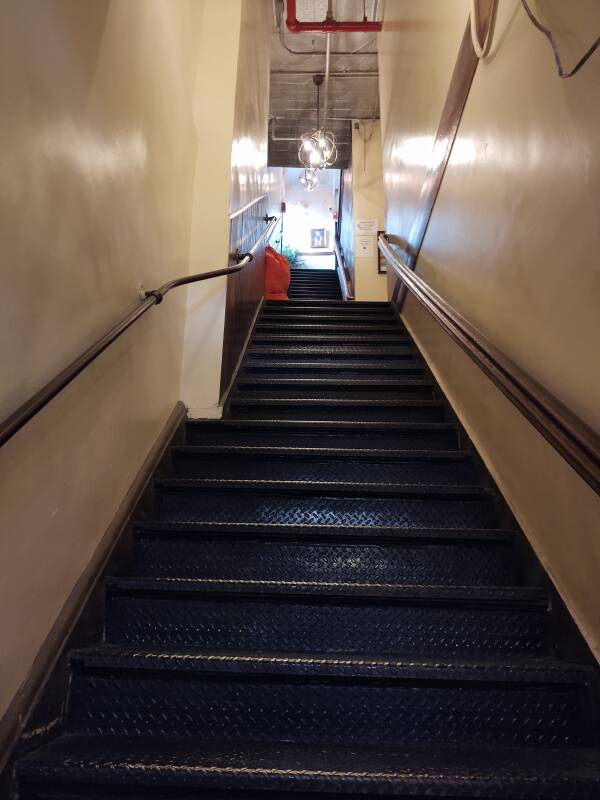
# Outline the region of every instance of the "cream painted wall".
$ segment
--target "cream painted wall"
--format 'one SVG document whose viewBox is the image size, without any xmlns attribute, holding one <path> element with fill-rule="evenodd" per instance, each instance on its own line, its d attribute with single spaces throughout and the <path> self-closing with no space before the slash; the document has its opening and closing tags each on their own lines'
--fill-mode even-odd
<svg viewBox="0 0 600 800">
<path fill-rule="evenodd" d="M 594 56 L 577 77 L 559 80 L 548 43 L 528 20 L 518 0 L 500 2 L 491 54 L 478 68 L 417 266 L 420 275 L 500 348 L 596 430 L 600 430 L 600 370 L 597 349 L 600 338 L 600 270 L 597 256 L 600 246 L 600 157 L 597 145 L 600 128 L 600 57 Z M 410 298 L 402 314 L 452 403 L 595 652 L 600 656 L 600 583 L 600 500 Z M 388 230 L 401 236 L 411 226 L 417 189 L 431 157 L 431 145 L 455 54 L 468 17 L 468 3 L 461 0 L 431 0 L 417 5 L 407 0 L 386 4 L 386 21 L 381 39 L 382 106 Z M 600 7 L 587 1 L 535 3 L 536 13 L 556 31 L 566 63 L 573 64 L 588 46 L 600 26 Z"/>
<path fill-rule="evenodd" d="M 382 164 L 381 129 L 379 121 L 363 121 L 355 120 L 352 125 L 352 203 L 354 224 L 359 220 L 377 220 L 377 230 L 384 230 L 385 222 L 384 191 Z M 359 243 L 355 234 L 354 249 L 354 288 L 356 301 L 383 301 L 387 299 L 387 280 L 385 274 L 378 274 L 378 253 L 376 241 L 373 242 L 373 254 L 366 256 L 360 256 Z"/>
<path fill-rule="evenodd" d="M 0 29 L 0 235 L 5 273 L 0 301 L 0 415 L 8 413 L 135 304 L 139 281 L 151 288 L 189 269 L 191 217 L 197 137 L 193 114 L 203 2 L 195 0 L 3 0 Z M 0 715 L 5 711 L 73 587 L 88 562 L 179 396 L 185 296 L 175 293 L 145 317 L 0 451 Z"/>
<path fill-rule="evenodd" d="M 275 191 L 277 176 L 266 168 L 271 24 L 272 8 L 268 0 L 204 0 L 203 30 L 197 76 L 195 116 L 199 147 L 195 165 L 193 226 L 190 250 L 191 269 L 195 272 L 204 272 L 227 265 L 229 257 L 229 214 L 267 191 Z M 226 277 L 190 287 L 188 294 L 182 380 L 182 398 L 192 417 L 220 417 L 223 411 L 219 404 L 221 365 L 225 313 Z"/>
<path fill-rule="evenodd" d="M 269 0 L 131 0 L 5 0 L 0 28 L 0 230 L 7 273 L 0 305 L 1 416 L 7 414 L 136 303 L 138 283 L 154 288 L 172 277 L 228 264 L 229 210 L 270 188 L 275 199 L 278 174 L 266 171 L 270 14 Z M 217 416 L 226 284 L 217 280 L 169 295 L 0 451 L 0 606 L 0 717 L 11 701 L 72 589 L 90 559 L 181 393 L 188 404 Z"/>
</svg>

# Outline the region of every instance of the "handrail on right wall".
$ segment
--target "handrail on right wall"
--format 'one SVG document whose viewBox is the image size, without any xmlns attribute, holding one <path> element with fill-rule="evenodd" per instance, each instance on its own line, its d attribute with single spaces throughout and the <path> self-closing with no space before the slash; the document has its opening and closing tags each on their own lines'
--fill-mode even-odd
<svg viewBox="0 0 600 800">
<path fill-rule="evenodd" d="M 398 258 L 386 236 L 379 235 L 378 246 L 392 271 L 433 317 L 436 321 L 518 409 L 524 416 L 590 486 L 596 493 L 600 494 L 600 437 L 588 426 L 539 383 L 494 346 L 421 278 Z"/>
<path fill-rule="evenodd" d="M 350 301 L 354 300 L 354 290 L 348 279 L 344 261 L 336 234 L 334 236 L 333 242 L 335 262 L 344 301 Z"/>
</svg>

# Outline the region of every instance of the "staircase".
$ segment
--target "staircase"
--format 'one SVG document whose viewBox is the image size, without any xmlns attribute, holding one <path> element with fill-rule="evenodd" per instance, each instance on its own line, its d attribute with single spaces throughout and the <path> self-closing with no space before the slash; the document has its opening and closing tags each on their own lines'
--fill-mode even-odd
<svg viewBox="0 0 600 800">
<path fill-rule="evenodd" d="M 336 269 L 295 267 L 291 269 L 291 279 L 288 294 L 290 300 L 342 300 L 342 295 Z"/>
<path fill-rule="evenodd" d="M 154 514 L 137 522 L 134 561 L 129 574 L 107 581 L 105 641 L 72 654 L 66 729 L 51 743 L 18 763 L 20 800 L 185 800 L 383 798 L 475 798 L 525 800 L 582 800 L 600 797 L 596 676 L 592 664 L 564 659 L 563 632 L 552 609 L 550 587 L 536 578 L 522 536 L 464 438 L 415 345 L 386 304 L 311 300 L 265 303 L 224 421 L 189 421 L 184 446 L 172 446 L 170 476 L 154 479 Z"/>
</svg>

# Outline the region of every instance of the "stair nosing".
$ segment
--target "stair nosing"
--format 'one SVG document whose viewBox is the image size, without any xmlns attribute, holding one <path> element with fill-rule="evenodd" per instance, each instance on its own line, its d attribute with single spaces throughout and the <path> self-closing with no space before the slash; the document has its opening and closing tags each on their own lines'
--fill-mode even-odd
<svg viewBox="0 0 600 800">
<path fill-rule="evenodd" d="M 414 422 L 390 421 L 302 420 L 285 420 L 261 418 L 256 420 L 223 418 L 218 420 L 210 419 L 188 419 L 185 424 L 191 427 L 206 427 L 211 429 L 248 427 L 252 428 L 263 427 L 271 429 L 274 425 L 282 429 L 297 427 L 309 427 L 317 430 L 325 428 L 330 428 L 336 431 L 380 430 L 384 432 L 394 431 L 401 432 L 410 432 L 427 430 L 438 431 L 458 431 L 456 423 L 449 421 L 420 421 Z"/>
<path fill-rule="evenodd" d="M 156 519 L 145 519 L 133 522 L 133 528 L 138 534 L 148 535 L 169 536 L 180 534 L 233 539 L 238 535 L 246 538 L 306 541 L 314 545 L 314 541 L 347 540 L 369 543 L 429 542 L 450 544 L 454 542 L 475 542 L 480 545 L 493 544 L 512 545 L 517 534 L 515 530 L 503 528 L 406 528 L 356 525 L 349 526 L 321 524 L 301 525 L 294 523 L 228 522 L 175 522 Z"/>
<path fill-rule="evenodd" d="M 394 462 L 399 461 L 448 462 L 452 463 L 467 462 L 472 460 L 472 456 L 467 452 L 460 450 L 425 449 L 413 450 L 408 449 L 342 448 L 253 445 L 240 445 L 227 444 L 223 445 L 177 445 L 170 448 L 173 454 L 180 456 L 227 454 L 245 456 L 255 456 L 304 457 L 312 459 L 342 458 L 346 461 L 375 459 Z"/>
<path fill-rule="evenodd" d="M 158 786 L 162 774 L 165 786 L 189 788 L 191 782 L 210 791 L 222 777 L 235 788 L 271 790 L 273 794 L 298 791 L 339 792 L 341 779 L 346 785 L 346 791 L 364 794 L 366 786 L 376 793 L 394 793 L 394 785 L 406 795 L 448 796 L 446 788 L 454 792 L 458 781 L 463 790 L 466 782 L 480 795 L 499 800 L 538 800 L 551 789 L 553 798 L 576 797 L 569 782 L 573 780 L 578 800 L 594 800 L 600 786 L 600 763 L 597 750 L 589 746 L 570 749 L 543 748 L 527 751 L 504 747 L 493 749 L 472 747 L 460 749 L 437 746 L 433 749 L 360 746 L 348 753 L 348 747 L 266 742 L 247 745 L 208 742 L 197 738 L 175 743 L 175 747 L 144 738 L 146 758 L 140 760 L 139 739 L 133 744 L 130 737 L 116 737 L 110 742 L 114 749 L 95 750 L 101 743 L 93 734 L 66 733 L 43 750 L 30 753 L 18 766 L 18 775 L 29 782 L 64 781 L 70 786 L 87 785 L 107 785 L 117 766 L 121 778 L 128 786 L 143 788 L 152 768 L 152 783 Z M 152 750 L 152 746 L 163 752 L 164 768 Z M 65 755 L 74 751 L 74 758 Z"/>
<path fill-rule="evenodd" d="M 435 605 L 448 604 L 503 608 L 533 608 L 547 612 L 549 607 L 548 592 L 538 587 L 506 586 L 453 586 L 430 584 L 381 584 L 362 582 L 331 582 L 247 580 L 233 579 L 207 579 L 172 577 L 147 577 L 143 576 L 117 577 L 109 576 L 106 580 L 106 587 L 109 594 L 136 593 L 158 595 L 183 594 L 190 595 L 259 598 L 280 602 L 298 603 L 308 599 L 329 602 L 343 601 L 376 603 L 415 603 Z"/>
<path fill-rule="evenodd" d="M 291 480 L 223 478 L 161 478 L 155 480 L 155 487 L 158 492 L 238 492 L 245 493 L 249 491 L 265 494 L 301 494 L 325 496 L 364 497 L 416 500 L 454 500 L 458 502 L 481 501 L 491 502 L 496 495 L 492 490 L 478 485 L 454 485 L 421 483 L 411 484 L 396 482 L 366 482 L 360 483 L 343 481 L 303 480 Z"/>
<path fill-rule="evenodd" d="M 324 406 L 357 407 L 363 406 L 384 408 L 389 407 L 412 407 L 446 409 L 445 405 L 441 400 L 426 399 L 370 399 L 326 397 L 271 397 L 257 398 L 234 395 L 229 402 L 233 406 L 257 406 L 274 405 L 279 406 L 283 405 Z"/>
<path fill-rule="evenodd" d="M 409 658 L 398 656 L 334 653 L 323 654 L 250 651 L 241 652 L 206 649 L 153 647 L 149 645 L 103 644 L 71 651 L 70 662 L 76 669 L 147 671 L 181 672 L 182 668 L 203 675 L 216 672 L 220 674 L 280 676 L 289 675 L 312 677 L 343 677 L 347 679 L 385 679 L 400 682 L 424 681 L 446 684 L 472 682 L 488 684 L 589 685 L 594 675 L 593 669 L 588 666 L 559 661 L 550 657 L 531 658 L 505 657 L 500 663 L 497 659 L 459 658 Z"/>
</svg>

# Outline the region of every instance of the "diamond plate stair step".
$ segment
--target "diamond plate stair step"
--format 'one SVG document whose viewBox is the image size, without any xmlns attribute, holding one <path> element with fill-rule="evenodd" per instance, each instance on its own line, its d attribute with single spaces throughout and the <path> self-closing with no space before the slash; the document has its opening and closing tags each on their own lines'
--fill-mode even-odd
<svg viewBox="0 0 600 800">
<path fill-rule="evenodd" d="M 355 333 L 341 333 L 325 331 L 309 333 L 293 332 L 294 331 L 278 333 L 271 332 L 267 333 L 257 333 L 253 336 L 252 343 L 253 348 L 259 345 L 264 347 L 272 344 L 301 343 L 321 343 L 326 344 L 330 343 L 353 344 L 368 346 L 379 346 L 389 344 L 410 346 L 413 342 L 399 330 L 381 333 L 375 331 Z"/>
<path fill-rule="evenodd" d="M 369 309 L 358 313 L 348 306 L 348 309 L 331 309 L 307 311 L 291 310 L 285 313 L 277 309 L 268 308 L 263 310 L 259 318 L 261 323 L 296 324 L 332 325 L 337 323 L 348 324 L 354 323 L 366 326 L 382 324 L 387 325 L 393 323 L 401 327 L 400 321 L 396 318 L 391 310 L 376 311 Z"/>
<path fill-rule="evenodd" d="M 252 476 L 245 478 L 161 478 L 155 480 L 155 491 L 160 494 L 177 492 L 194 493 L 215 490 L 260 493 L 310 494 L 315 498 L 322 496 L 332 497 L 395 498 L 442 500 L 475 501 L 491 501 L 496 497 L 492 490 L 476 485 L 465 484 L 457 485 L 414 483 L 397 483 L 393 481 L 350 481 L 339 480 L 332 476 L 329 480 L 319 478 L 315 480 L 303 479 L 268 478 L 264 479 Z"/>
<path fill-rule="evenodd" d="M 319 284 L 320 283 L 326 284 L 339 285 L 339 281 L 337 275 L 334 271 L 329 271 L 320 273 L 312 271 L 301 272 L 293 270 L 290 273 L 290 279 L 292 283 L 302 283 L 306 282 Z"/>
<path fill-rule="evenodd" d="M 250 379 L 260 373 L 265 373 L 265 377 L 275 372 L 284 377 L 322 376 L 330 377 L 333 371 L 342 378 L 348 377 L 375 376 L 383 378 L 390 377 L 394 375 L 404 375 L 428 373 L 426 365 L 420 360 L 414 359 L 413 364 L 407 359 L 403 362 L 360 362 L 316 361 L 305 361 L 288 358 L 280 360 L 254 359 L 246 359 L 239 374 L 239 380 Z"/>
<path fill-rule="evenodd" d="M 580 748 L 565 749 L 465 748 L 453 750 L 446 747 L 412 748 L 357 748 L 276 743 L 245 744 L 228 742 L 208 743 L 194 738 L 171 740 L 137 737 L 100 737 L 65 734 L 18 765 L 25 792 L 24 800 L 117 800 L 111 786 L 125 786 L 128 800 L 163 800 L 167 797 L 188 800 L 199 795 L 206 800 L 239 800 L 246 796 L 255 800 L 305 800 L 309 797 L 345 800 L 357 796 L 382 799 L 423 797 L 477 800 L 596 800 L 600 792 L 600 758 L 595 750 Z M 66 785 L 68 794 L 61 793 L 60 784 Z"/>
<path fill-rule="evenodd" d="M 305 296 L 308 298 L 324 299 L 331 298 L 335 299 L 340 298 L 341 300 L 341 290 L 337 287 L 322 286 L 307 284 L 301 285 L 290 285 L 288 292 L 288 295 L 291 300 L 295 296 Z"/>
<path fill-rule="evenodd" d="M 400 346 L 373 345 L 367 346 L 322 344 L 287 346 L 277 345 L 269 347 L 256 347 L 251 343 L 247 356 L 246 363 L 263 358 L 270 360 L 280 357 L 291 357 L 297 360 L 303 359 L 310 360 L 327 360 L 338 359 L 341 367 L 347 361 L 370 359 L 378 361 L 391 361 L 396 362 L 409 359 L 414 361 L 419 355 L 413 347 L 408 345 Z"/>
<path fill-rule="evenodd" d="M 590 686 L 594 672 L 548 660 L 534 662 L 400 659 L 391 656 L 278 653 L 178 651 L 105 645 L 71 654 L 72 673 L 67 724 L 70 731 L 98 735 L 187 736 L 224 741 L 282 741 L 312 744 L 375 746 L 385 741 L 396 746 L 470 745 L 528 747 L 590 746 L 593 742 Z M 110 714 L 105 713 L 109 698 Z"/>
<path fill-rule="evenodd" d="M 107 642 L 142 645 L 268 651 L 402 654 L 409 657 L 540 657 L 548 654 L 548 599 L 545 591 L 523 587 L 427 586 L 370 583 L 212 580 L 130 577 L 107 580 Z"/>
<path fill-rule="evenodd" d="M 340 287 L 338 281 L 336 280 L 321 278 L 302 278 L 292 277 L 290 284 L 290 290 L 299 289 L 331 290 L 332 292 L 339 291 Z"/>
<path fill-rule="evenodd" d="M 380 384 L 376 381 L 356 383 L 352 381 L 339 381 L 337 387 L 333 384 L 322 385 L 301 380 L 297 383 L 288 384 L 280 381 L 265 384 L 251 383 L 247 385 L 238 384 L 231 398 L 232 407 L 236 409 L 238 400 L 264 400 L 267 404 L 274 400 L 279 401 L 287 399 L 292 401 L 309 400 L 313 401 L 322 399 L 327 403 L 333 398 L 338 402 L 347 400 L 351 403 L 367 402 L 380 405 L 394 404 L 400 401 L 411 402 L 415 401 L 430 402 L 435 400 L 435 384 L 428 380 L 408 377 L 404 379 L 398 379 L 392 384 Z"/>
<path fill-rule="evenodd" d="M 325 446 L 348 450 L 369 448 L 390 449 L 456 449 L 458 445 L 458 434 L 456 426 L 451 422 L 435 423 L 397 423 L 318 421 L 303 422 L 288 420 L 238 420 L 227 419 L 216 421 L 189 421 L 186 425 L 186 443 L 200 445 L 216 444 L 221 445 L 232 444 L 241 446 L 256 445 L 319 447 Z"/>
<path fill-rule="evenodd" d="M 274 377 L 278 375 L 285 378 L 324 377 L 330 378 L 333 373 L 342 380 L 355 377 L 384 378 L 409 376 L 424 377 L 429 375 L 428 367 L 422 361 L 416 358 L 412 360 L 406 359 L 396 362 L 368 362 L 346 361 L 342 362 L 328 361 L 306 361 L 289 358 L 278 360 L 259 359 L 247 358 L 243 364 L 238 376 L 240 380 L 251 379 L 255 377 Z"/>
<path fill-rule="evenodd" d="M 359 484 L 386 483 L 404 484 L 475 485 L 480 481 L 471 458 L 456 451 L 445 452 L 425 451 L 356 451 L 351 454 L 342 450 L 319 448 L 235 447 L 185 446 L 172 449 L 173 475 L 183 478 L 226 479 L 244 479 L 250 476 L 256 479 L 279 479 L 330 483 L 337 482 Z"/>
<path fill-rule="evenodd" d="M 447 528 L 497 528 L 497 515 L 493 496 L 476 487 L 422 486 L 373 486 L 369 493 L 364 485 L 351 487 L 339 484 L 284 482 L 243 482 L 235 481 L 192 482 L 163 480 L 155 489 L 155 512 L 158 519 L 176 522 L 285 523 L 300 525 L 363 525 L 398 528 L 432 527 Z"/>
<path fill-rule="evenodd" d="M 347 377 L 343 378 L 337 377 L 297 377 L 247 376 L 242 375 L 238 379 L 236 387 L 239 391 L 257 387 L 284 387 L 314 389 L 322 387 L 327 388 L 335 387 L 336 392 L 367 387 L 371 389 L 381 388 L 383 392 L 387 389 L 425 388 L 433 390 L 435 384 L 432 379 L 398 378 L 385 376 L 375 381 L 370 377 Z"/>
<path fill-rule="evenodd" d="M 324 323 L 319 321 L 311 323 L 307 322 L 270 322 L 258 321 L 255 330 L 259 333 L 273 332 L 278 333 L 297 333 L 326 334 L 357 333 L 378 336 L 391 333 L 402 335 L 405 330 L 393 321 L 386 324 L 366 324 L 359 322 L 328 322 Z"/>
<path fill-rule="evenodd" d="M 466 531 L 456 530 L 390 530 L 331 527 L 325 528 L 266 525 L 199 525 L 146 522 L 135 526 L 136 541 L 134 574 L 140 576 L 168 577 L 221 578 L 236 580 L 345 581 L 450 585 L 457 582 L 463 585 L 514 585 L 517 581 L 513 532 L 497 530 Z"/>
<path fill-rule="evenodd" d="M 359 399 L 339 398 L 330 393 L 312 397 L 296 396 L 291 392 L 289 396 L 279 396 L 267 393 L 260 397 L 233 397 L 230 402 L 230 412 L 233 417 L 257 419 L 264 418 L 275 419 L 334 420 L 361 421 L 365 420 L 386 421 L 444 422 L 448 411 L 443 403 L 427 399 Z"/>
<path fill-rule="evenodd" d="M 287 312 L 287 311 L 295 308 L 305 310 L 312 307 L 316 311 L 321 311 L 330 307 L 336 309 L 350 309 L 355 313 L 364 311 L 370 313 L 374 310 L 390 310 L 392 307 L 389 301 L 368 301 L 350 302 L 342 300 L 334 302 L 298 303 L 292 303 L 288 301 L 276 301 L 266 300 L 263 305 L 263 309 L 276 309 Z"/>
<path fill-rule="evenodd" d="M 322 317 L 342 320 L 346 318 L 359 320 L 363 317 L 370 318 L 378 317 L 385 321 L 392 319 L 397 319 L 391 306 L 387 303 L 383 306 L 367 307 L 354 303 L 341 300 L 329 302 L 319 301 L 312 302 L 276 301 L 265 301 L 262 307 L 261 314 L 262 319 L 269 319 L 273 316 L 283 319 L 289 316 L 294 319 L 305 318 L 317 320 Z"/>
</svg>

